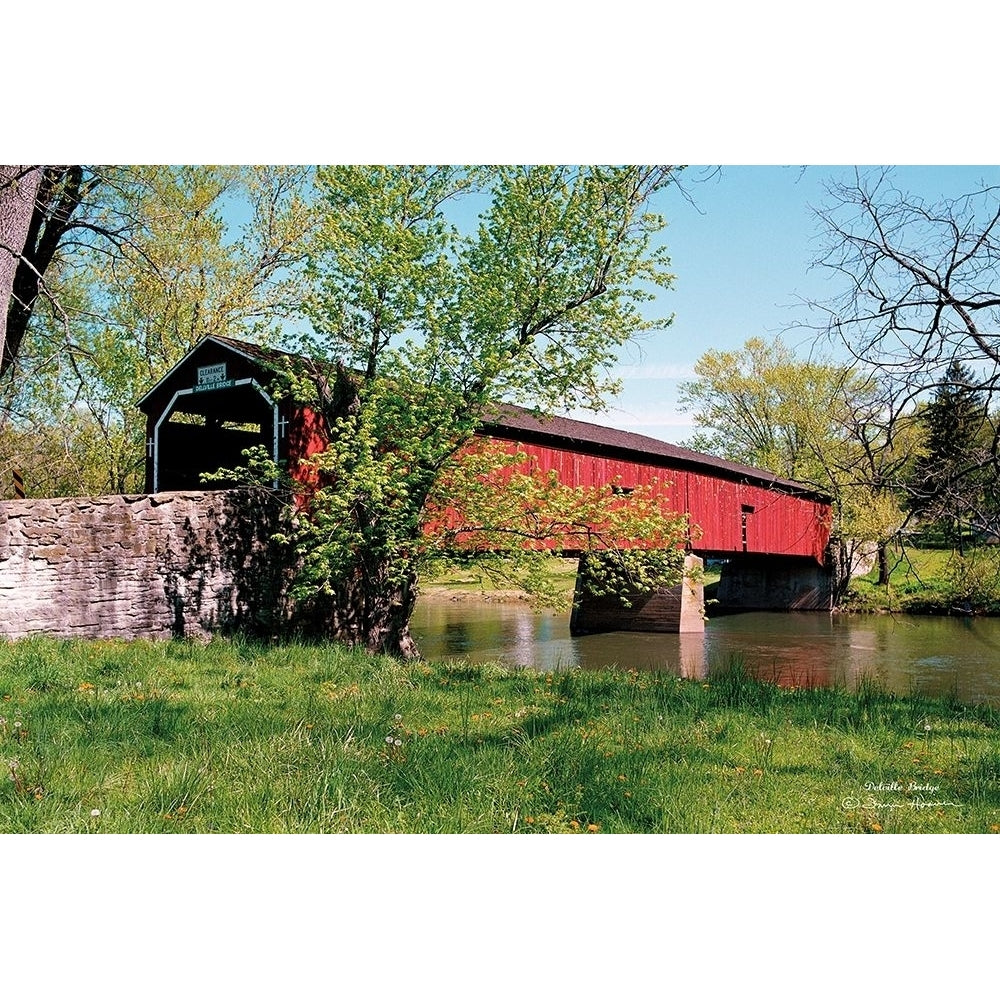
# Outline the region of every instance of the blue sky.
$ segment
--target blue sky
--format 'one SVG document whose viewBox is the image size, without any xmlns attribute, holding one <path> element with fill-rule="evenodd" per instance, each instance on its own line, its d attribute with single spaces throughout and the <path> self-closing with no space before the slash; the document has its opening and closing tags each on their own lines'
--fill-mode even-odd
<svg viewBox="0 0 1000 1000">
<path fill-rule="evenodd" d="M 770 338 L 782 334 L 789 345 L 808 352 L 811 337 L 794 326 L 811 318 L 801 299 L 826 299 L 843 289 L 821 270 L 809 268 L 816 253 L 817 223 L 813 210 L 827 199 L 824 185 L 831 179 L 853 177 L 853 168 L 813 166 L 725 166 L 712 175 L 694 166 L 687 171 L 689 202 L 671 189 L 661 193 L 656 207 L 669 221 L 664 236 L 677 280 L 672 290 L 660 292 L 655 305 L 657 314 L 674 314 L 673 326 L 623 353 L 620 371 L 625 388 L 601 415 L 574 412 L 573 416 L 679 443 L 692 433 L 690 415 L 678 412 L 675 395 L 680 381 L 691 376 L 694 363 L 707 349 L 737 349 L 751 336 Z M 965 193 L 983 179 L 1000 184 L 1000 167 L 898 167 L 895 172 L 897 186 L 931 200 Z"/>
<path fill-rule="evenodd" d="M 817 321 L 804 302 L 829 300 L 844 289 L 826 270 L 811 266 L 817 255 L 821 231 L 814 211 L 828 201 L 826 186 L 832 181 L 851 181 L 855 167 L 807 165 L 689 166 L 682 174 L 684 192 L 672 187 L 659 192 L 652 207 L 668 221 L 662 236 L 676 281 L 670 290 L 654 289 L 657 298 L 645 308 L 648 316 L 675 316 L 671 326 L 623 349 L 615 374 L 624 382 L 622 394 L 608 399 L 604 412 L 574 411 L 570 416 L 681 444 L 694 432 L 691 414 L 680 412 L 676 397 L 681 382 L 694 377 L 693 366 L 700 356 L 710 349 L 739 349 L 749 337 L 781 338 L 804 357 L 816 349 L 813 333 L 804 326 Z M 905 166 L 892 168 L 896 187 L 931 201 L 967 193 L 984 181 L 1000 185 L 1000 166 Z M 470 232 L 481 205 L 470 195 L 453 204 L 450 214 L 460 227 Z M 821 354 L 831 355 L 830 345 L 821 346 Z"/>
</svg>

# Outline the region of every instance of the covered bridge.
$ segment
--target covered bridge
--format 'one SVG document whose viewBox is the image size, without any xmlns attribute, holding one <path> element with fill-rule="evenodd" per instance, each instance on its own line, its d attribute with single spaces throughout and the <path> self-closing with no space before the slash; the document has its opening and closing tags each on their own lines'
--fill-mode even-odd
<svg viewBox="0 0 1000 1000">
<path fill-rule="evenodd" d="M 804 485 L 778 477 L 769 472 L 732 463 L 645 436 L 566 418 L 539 419 L 525 409 L 505 406 L 481 426 L 480 435 L 519 446 L 541 472 L 556 471 L 567 485 L 601 485 L 616 481 L 623 490 L 660 481 L 678 512 L 687 513 L 693 527 L 688 548 L 693 556 L 725 560 L 719 600 L 733 607 L 818 608 L 829 604 L 830 590 L 825 563 L 831 523 L 830 499 Z M 295 478 L 309 478 L 299 461 L 325 448 L 326 435 L 321 416 L 307 406 L 273 398 L 270 390 L 280 371 L 296 361 L 296 356 L 224 337 L 207 337 L 199 343 L 143 397 L 138 406 L 147 415 L 146 492 L 201 488 L 201 474 L 240 465 L 242 450 L 259 444 Z M 578 630 L 589 630 L 578 617 Z"/>
</svg>

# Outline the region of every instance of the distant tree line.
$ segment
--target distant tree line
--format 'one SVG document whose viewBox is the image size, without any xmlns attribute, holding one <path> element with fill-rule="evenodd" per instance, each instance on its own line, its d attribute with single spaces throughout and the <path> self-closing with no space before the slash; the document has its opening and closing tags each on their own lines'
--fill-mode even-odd
<svg viewBox="0 0 1000 1000">
<path fill-rule="evenodd" d="M 763 467 L 812 484 L 832 495 L 844 561 L 850 561 L 850 546 L 875 545 L 881 583 L 889 578 L 888 550 L 892 542 L 912 538 L 956 548 L 1000 539 L 1000 492 L 998 472 L 1000 360 L 1000 188 L 984 184 L 961 197 L 930 203 L 896 188 L 891 170 L 855 173 L 854 183 L 832 185 L 828 204 L 817 212 L 826 240 L 816 264 L 835 273 L 844 292 L 832 301 L 808 303 L 819 320 L 813 324 L 809 360 L 800 359 L 780 340 L 749 339 L 741 351 L 711 351 L 701 358 L 681 396 L 698 429 L 691 446 Z"/>
</svg>

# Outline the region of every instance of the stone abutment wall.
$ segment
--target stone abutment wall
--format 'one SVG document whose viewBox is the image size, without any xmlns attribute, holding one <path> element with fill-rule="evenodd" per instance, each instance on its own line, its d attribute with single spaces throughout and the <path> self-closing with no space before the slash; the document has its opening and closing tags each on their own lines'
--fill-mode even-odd
<svg viewBox="0 0 1000 1000">
<path fill-rule="evenodd" d="M 270 538 L 279 526 L 280 506 L 265 494 L 239 491 L 203 491 L 144 495 L 9 501 L 0 503 L 0 637 L 19 638 L 39 633 L 67 637 L 198 637 L 237 631 L 268 635 L 280 631 L 287 618 L 285 559 Z"/>
<path fill-rule="evenodd" d="M 800 557 L 764 556 L 736 556 L 723 566 L 718 589 L 718 601 L 721 606 L 728 609 L 755 610 L 830 610 L 834 602 L 835 579 L 831 569 Z"/>
</svg>

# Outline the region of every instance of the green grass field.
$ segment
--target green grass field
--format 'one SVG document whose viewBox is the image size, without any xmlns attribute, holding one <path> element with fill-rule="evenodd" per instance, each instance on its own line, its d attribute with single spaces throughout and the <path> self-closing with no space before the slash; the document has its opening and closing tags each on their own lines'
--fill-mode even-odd
<svg viewBox="0 0 1000 1000">
<path fill-rule="evenodd" d="M 483 567 L 474 563 L 467 567 L 441 572 L 420 581 L 420 594 L 430 598 L 465 596 L 475 597 L 485 595 L 497 599 L 533 601 L 531 597 L 520 588 L 511 569 L 492 575 Z M 573 599 L 579 559 L 554 557 L 548 560 L 544 573 L 544 584 L 554 599 L 547 600 L 538 594 L 536 604 L 568 607 Z"/>
<path fill-rule="evenodd" d="M 0 760 L 7 773 L 0 789 L 0 831 L 7 833 L 458 833 L 987 833 L 1000 831 L 1000 756 L 997 712 L 948 702 L 891 697 L 864 685 L 859 692 L 783 690 L 747 679 L 738 669 L 703 682 L 635 672 L 545 674 L 457 664 L 402 663 L 321 645 L 258 646 L 238 643 L 65 642 L 38 639 L 0 645 Z"/>
</svg>

